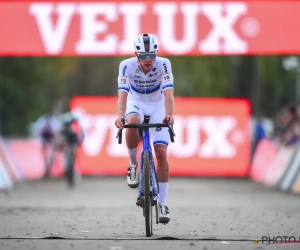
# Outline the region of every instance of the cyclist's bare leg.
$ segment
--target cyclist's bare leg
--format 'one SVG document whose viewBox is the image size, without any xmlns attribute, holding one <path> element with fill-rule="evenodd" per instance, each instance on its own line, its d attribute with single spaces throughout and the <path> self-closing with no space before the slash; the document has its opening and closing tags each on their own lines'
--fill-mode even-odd
<svg viewBox="0 0 300 250">
<path fill-rule="evenodd" d="M 67 158 L 69 150 L 69 148 L 66 140 L 63 136 L 60 141 L 60 146 L 62 150 L 63 154 L 63 159 L 64 165 L 63 165 L 65 173 L 66 173 L 68 160 Z"/>
<path fill-rule="evenodd" d="M 168 182 L 169 180 L 169 164 L 167 158 L 167 146 L 162 144 L 156 144 L 154 146 L 157 162 L 157 174 L 158 182 Z"/>
<path fill-rule="evenodd" d="M 125 134 L 126 142 L 128 150 L 128 154 L 130 159 L 130 163 L 128 168 L 127 181 L 128 186 L 132 188 L 136 188 L 138 185 L 139 181 L 137 171 L 138 171 L 137 150 L 139 140 L 139 136 L 138 129 L 137 129 L 129 128 L 131 129 L 126 129 Z M 133 114 L 126 117 L 126 124 L 139 124 L 140 122 L 140 116 L 136 114 Z"/>
<path fill-rule="evenodd" d="M 155 151 L 157 162 L 157 176 L 159 188 L 160 196 L 159 203 L 162 205 L 167 205 L 168 188 L 169 182 L 169 164 L 167 158 L 167 146 L 162 144 L 157 144 L 153 146 Z"/>
<path fill-rule="evenodd" d="M 137 148 L 139 140 L 139 136 L 138 129 L 135 129 L 131 128 L 126 130 L 125 134 L 126 142 L 128 149 L 132 149 Z M 126 124 L 140 124 L 140 116 L 136 114 L 131 114 L 133 115 L 128 115 L 126 118 Z"/>
<path fill-rule="evenodd" d="M 47 178 L 48 176 L 47 160 L 47 146 L 45 142 L 43 142 L 41 149 L 42 156 L 44 161 L 44 167 L 45 169 L 44 174 L 44 178 Z"/>
<path fill-rule="evenodd" d="M 44 178 L 48 178 L 50 174 L 51 167 L 52 166 L 48 164 L 51 164 L 51 160 L 50 157 L 52 157 L 51 154 L 52 153 L 51 150 L 51 141 L 45 140 L 43 143 L 42 147 L 42 151 L 44 159 L 45 169 Z"/>
<path fill-rule="evenodd" d="M 154 146 L 157 162 L 157 175 L 159 190 L 159 222 L 165 224 L 169 223 L 170 217 L 170 213 L 168 208 L 167 205 L 168 189 L 169 185 L 169 164 L 167 158 L 167 146 L 162 144 L 156 144 Z"/>
</svg>

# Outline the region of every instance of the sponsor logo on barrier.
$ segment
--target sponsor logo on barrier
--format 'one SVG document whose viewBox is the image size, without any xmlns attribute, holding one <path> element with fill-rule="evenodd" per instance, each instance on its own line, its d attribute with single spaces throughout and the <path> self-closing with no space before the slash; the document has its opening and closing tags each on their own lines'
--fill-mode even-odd
<svg viewBox="0 0 300 250">
<path fill-rule="evenodd" d="M 164 55 L 235 54 L 299 54 L 299 48 L 300 38 L 297 34 L 300 16 L 293 13 L 300 13 L 300 1 L 209 1 L 188 1 L 184 0 L 164 1 L 124 1 L 118 0 L 105 2 L 101 1 L 82 1 L 78 0 L 70 1 L 0 1 L 0 22 L 13 24 L 0 26 L 0 55 L 68 55 L 130 55 L 134 52 L 131 40 L 146 29 L 156 35 L 160 43 L 160 55 Z M 272 15 L 262 15 L 266 10 L 272 10 Z M 270 40 L 277 41 L 270 46 Z M 280 32 L 273 27 L 281 27 Z"/>
<path fill-rule="evenodd" d="M 169 161 L 171 166 L 171 174 L 208 175 L 245 175 L 248 171 L 250 156 L 250 129 L 248 104 L 244 101 L 210 100 L 201 101 L 201 99 L 175 98 L 177 110 L 175 117 L 175 123 L 174 128 L 176 136 L 175 143 L 169 143 L 168 149 Z M 121 173 L 125 169 L 121 166 L 127 165 L 128 155 L 124 136 L 122 144 L 118 144 L 116 137 L 117 129 L 114 124 L 116 116 L 116 109 L 111 105 L 112 101 L 117 103 L 117 98 L 100 98 L 77 97 L 72 100 L 71 107 L 73 112 L 77 113 L 80 118 L 80 122 L 85 132 L 85 139 L 80 150 L 80 158 L 82 161 L 82 170 L 91 173 L 105 173 L 110 172 Z M 222 104 L 223 110 L 218 108 Z"/>
<path fill-rule="evenodd" d="M 62 52 L 72 22 L 74 18 L 79 18 L 80 35 L 76 43 L 75 48 L 76 53 L 81 54 L 85 54 L 102 53 L 106 54 L 115 53 L 119 47 L 122 53 L 132 52 L 132 38 L 140 33 L 140 25 L 143 16 L 148 13 L 157 17 L 158 31 L 161 45 L 167 52 L 183 54 L 187 53 L 196 48 L 204 53 L 245 53 L 248 49 L 248 44 L 246 40 L 242 39 L 234 27 L 238 19 L 243 15 L 247 14 L 248 7 L 246 2 L 230 2 L 226 3 L 218 2 L 204 2 L 200 3 L 194 2 L 155 2 L 150 5 L 142 2 L 138 3 L 125 2 L 117 3 L 103 3 L 89 2 L 67 3 L 63 2 L 57 3 L 30 3 L 29 12 L 34 18 L 45 48 L 49 54 L 57 54 Z M 252 38 L 260 33 L 259 26 L 259 21 L 252 17 L 244 21 L 242 28 L 243 33 L 250 33 Z M 211 25 L 210 31 L 201 41 L 197 40 L 198 21 L 199 15 L 205 16 Z M 124 37 L 120 42 L 118 35 L 112 32 L 109 28 L 110 23 L 117 21 L 124 18 L 123 27 Z M 182 27 L 183 25 L 183 37 L 180 41 L 175 38 L 175 20 L 179 13 L 183 16 Z M 52 15 L 57 15 L 57 21 L 53 22 Z M 97 39 L 100 34 L 103 39 Z M 168 70 L 164 64 L 166 74 Z M 99 20 L 98 16 L 104 17 Z"/>
<path fill-rule="evenodd" d="M 176 147 L 171 147 L 168 153 L 180 158 L 186 158 L 194 156 L 197 156 L 205 158 L 233 158 L 236 156 L 237 146 L 245 142 L 246 137 L 244 132 L 236 128 L 236 120 L 234 117 L 226 116 L 221 117 L 207 116 L 202 117 L 200 116 L 175 116 L 176 124 L 175 132 L 176 136 Z M 115 136 L 117 131 L 114 124 L 115 115 L 98 115 L 92 116 L 80 110 L 75 109 L 73 112 L 80 116 L 80 121 L 85 131 L 85 139 L 83 143 L 83 149 L 84 153 L 90 156 L 100 155 L 104 151 L 112 157 L 126 157 L 128 154 L 125 144 L 118 146 Z M 109 134 L 109 141 L 107 145 L 103 144 Z M 205 139 L 200 138 L 202 133 L 205 138 Z M 187 137 L 183 137 L 185 133 Z M 227 136 L 231 133 L 230 137 Z"/>
</svg>

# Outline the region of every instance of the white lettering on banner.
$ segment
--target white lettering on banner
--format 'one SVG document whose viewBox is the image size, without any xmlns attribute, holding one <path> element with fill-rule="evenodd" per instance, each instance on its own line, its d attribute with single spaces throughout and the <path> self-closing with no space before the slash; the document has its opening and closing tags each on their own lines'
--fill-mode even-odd
<svg viewBox="0 0 300 250">
<path fill-rule="evenodd" d="M 80 54 L 113 54 L 117 53 L 126 54 L 133 52 L 132 39 L 138 35 L 143 29 L 141 19 L 148 12 L 152 11 L 157 18 L 156 27 L 157 34 L 161 47 L 165 51 L 172 54 L 185 54 L 197 49 L 204 54 L 231 53 L 246 53 L 248 49 L 247 41 L 240 38 L 235 30 L 234 26 L 239 18 L 243 15 L 247 13 L 247 4 L 244 2 L 230 2 L 226 3 L 218 2 L 184 2 L 180 3 L 174 2 L 154 2 L 151 10 L 147 8 L 147 4 L 139 2 L 119 3 L 86 3 L 60 3 L 56 4 L 48 3 L 31 3 L 29 11 L 35 18 L 46 52 L 50 54 L 56 54 L 61 53 L 74 15 L 79 15 L 80 24 L 79 25 L 80 40 L 74 45 L 75 53 Z M 198 23 L 198 15 L 205 15 L 213 27 L 204 39 L 200 40 L 198 31 L 202 27 Z M 175 19 L 179 12 L 183 17 L 183 36 L 180 40 L 176 39 L 176 24 Z M 121 22 L 120 20 L 124 21 L 120 26 L 123 30 L 118 33 L 111 33 L 108 26 L 112 22 Z M 55 26 L 51 16 L 56 12 L 59 18 Z M 256 32 L 252 32 L 251 37 L 258 35 L 260 30 L 256 28 Z M 255 18 L 257 27 L 259 27 L 259 23 Z M 102 19 L 98 20 L 99 15 Z M 101 35 L 101 39 L 97 36 Z"/>
<path fill-rule="evenodd" d="M 114 157 L 127 157 L 128 153 L 126 145 L 124 142 L 124 130 L 123 133 L 123 143 L 118 145 L 118 140 L 116 139 L 117 129 L 114 124 L 115 119 L 115 115 L 90 115 L 85 112 L 82 108 L 77 107 L 72 109 L 72 113 L 79 117 L 79 121 L 84 131 L 83 149 L 86 155 L 91 156 L 98 156 L 104 150 L 103 146 L 108 134 L 110 134 L 109 143 L 105 150 L 108 155 Z"/>
<path fill-rule="evenodd" d="M 105 139 L 107 135 L 109 130 L 110 122 L 112 121 L 111 117 L 103 115 L 100 115 L 90 119 L 89 123 L 87 123 L 83 122 L 83 128 L 85 132 L 86 135 L 83 142 L 83 148 L 87 155 L 92 156 L 96 156 L 102 151 Z M 92 125 L 91 131 L 87 131 L 87 128 L 91 125 Z M 85 121 L 88 122 L 89 119 Z"/>
<path fill-rule="evenodd" d="M 234 31 L 233 27 L 235 23 L 239 16 L 245 14 L 247 9 L 246 4 L 241 2 L 233 3 L 226 3 L 224 6 L 222 3 L 207 3 L 202 5 L 202 9 L 207 18 L 209 19 L 213 26 L 212 30 L 210 32 L 204 41 L 200 42 L 199 47 L 200 50 L 207 53 L 218 53 L 222 51 L 229 53 L 243 53 L 247 51 L 248 47 L 246 42 L 238 37 L 237 33 Z M 223 5 L 225 9 L 227 14 L 225 17 L 223 14 Z M 220 39 L 223 39 L 223 43 L 220 45 Z"/>
<path fill-rule="evenodd" d="M 50 54 L 56 54 L 61 52 L 66 38 L 75 9 L 76 4 L 70 3 L 63 3 L 59 4 L 54 9 L 54 4 L 50 3 L 34 3 L 30 5 L 29 10 L 30 14 L 34 16 L 37 22 L 37 26 L 41 36 L 46 52 Z M 53 10 L 58 16 L 56 27 L 54 27 L 51 16 L 53 14 Z"/>
<path fill-rule="evenodd" d="M 72 109 L 72 113 L 74 113 L 79 119 L 80 124 L 84 132 L 84 139 L 82 145 L 84 152 L 89 156 L 98 156 L 102 151 L 105 140 L 110 129 L 110 127 L 114 120 L 111 115 L 90 115 L 85 112 L 82 108 L 77 107 Z"/>
<path fill-rule="evenodd" d="M 196 44 L 197 34 L 197 29 L 194 28 L 197 27 L 198 3 L 182 3 L 180 7 L 181 12 L 184 16 L 184 20 L 183 31 L 184 35 L 183 40 L 179 41 L 175 39 L 175 30 L 176 32 L 175 23 L 175 16 L 178 11 L 178 5 L 174 2 L 172 3 L 160 3 L 154 4 L 154 11 L 158 16 L 158 32 L 160 35 L 160 40 L 164 50 L 170 53 L 179 54 L 183 54 L 188 52 L 194 48 Z"/>
<path fill-rule="evenodd" d="M 138 36 L 141 32 L 141 15 L 146 13 L 146 5 L 142 3 L 130 3 L 132 4 L 127 3 L 125 4 L 121 3 L 119 10 L 122 14 L 124 17 L 124 39 L 121 44 L 120 49 L 122 53 L 131 53 L 133 50 L 133 43 L 132 39 Z"/>
<path fill-rule="evenodd" d="M 189 116 L 187 117 L 177 116 L 175 117 L 176 121 L 176 123 L 174 126 L 175 138 L 175 143 L 169 143 L 169 148 L 168 153 L 180 158 L 187 158 L 192 157 L 196 154 L 199 147 L 200 128 L 199 117 L 197 116 Z M 186 134 L 186 139 L 184 139 L 184 134 Z"/>
<path fill-rule="evenodd" d="M 199 150 L 199 156 L 206 158 L 214 157 L 225 158 L 233 158 L 236 154 L 236 147 L 231 144 L 226 138 L 228 134 L 236 125 L 236 119 L 233 117 L 221 116 L 223 117 L 216 117 L 213 116 L 209 117 L 204 117 L 201 121 L 201 127 L 208 136 L 208 137 L 203 144 Z"/>
<path fill-rule="evenodd" d="M 231 116 L 175 116 L 176 123 L 174 128 L 176 133 L 175 143 L 170 143 L 168 153 L 179 158 L 187 158 L 196 156 L 204 158 L 235 158 L 237 151 L 237 145 L 233 144 L 227 139 L 229 132 L 237 130 L 242 131 L 237 126 L 237 122 L 235 117 Z M 107 155 L 114 157 L 128 157 L 127 149 L 125 139 L 125 131 L 123 131 L 123 140 L 122 144 L 118 144 L 118 140 L 116 139 L 117 129 L 114 124 L 115 115 L 104 115 L 106 114 L 92 115 L 86 114 L 85 111 L 77 108 L 71 111 L 80 115 L 80 123 L 84 129 L 85 137 L 83 144 L 83 149 L 86 155 L 94 157 L 100 155 L 104 150 Z M 206 134 L 206 139 L 201 144 L 201 130 Z M 104 148 L 104 142 L 108 140 L 108 145 Z M 243 137 L 245 137 L 245 132 L 243 132 Z"/>
<path fill-rule="evenodd" d="M 78 10 L 81 17 L 81 23 L 80 21 L 81 29 L 80 28 L 81 35 L 81 39 L 76 45 L 76 52 L 80 54 L 88 54 L 101 53 L 105 54 L 114 53 L 116 49 L 117 41 L 117 34 L 108 34 L 103 41 L 97 39 L 97 35 L 106 33 L 108 29 L 107 28 L 107 24 L 103 21 L 96 20 L 99 15 L 103 15 L 107 21 L 112 22 L 117 20 L 116 4 L 112 3 L 88 3 L 86 4 L 80 4 Z"/>
<path fill-rule="evenodd" d="M 118 130 L 115 126 L 114 123 L 116 116 L 111 116 L 112 120 L 110 128 L 110 136 L 109 143 L 106 149 L 106 154 L 112 157 L 128 157 L 128 152 L 125 139 L 125 134 L 126 128 L 122 133 L 122 144 L 120 144 L 119 145 L 118 140 L 116 137 Z"/>
</svg>

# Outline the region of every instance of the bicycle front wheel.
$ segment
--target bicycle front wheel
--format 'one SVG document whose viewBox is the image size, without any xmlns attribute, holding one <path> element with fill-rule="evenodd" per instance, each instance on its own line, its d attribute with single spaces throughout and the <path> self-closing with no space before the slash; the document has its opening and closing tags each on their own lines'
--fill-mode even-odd
<svg viewBox="0 0 300 250">
<path fill-rule="evenodd" d="M 151 237 L 152 231 L 152 212 L 150 187 L 151 183 L 150 164 L 150 159 L 149 152 L 145 152 L 143 156 L 143 181 L 144 201 L 144 211 L 145 223 L 146 235 L 147 237 Z"/>
</svg>

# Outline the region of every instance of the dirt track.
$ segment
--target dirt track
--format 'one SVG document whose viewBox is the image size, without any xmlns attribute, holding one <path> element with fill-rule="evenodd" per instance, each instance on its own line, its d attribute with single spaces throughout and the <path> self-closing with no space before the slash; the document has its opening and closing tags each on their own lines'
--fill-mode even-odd
<svg viewBox="0 0 300 250">
<path fill-rule="evenodd" d="M 45 182 L 40 181 L 17 183 L 9 195 L 0 193 L 0 249 L 65 249 L 108 249 L 112 250 L 135 249 L 227 249 L 299 249 L 300 244 L 281 244 L 271 245 L 254 242 L 255 239 L 261 240 L 263 236 L 273 237 L 280 236 L 295 236 L 299 241 L 300 233 L 300 197 L 283 193 L 243 179 L 191 178 L 171 178 L 168 202 L 171 214 L 171 221 L 167 226 L 154 224 L 154 235 L 151 239 L 144 237 L 144 219 L 142 215 L 142 210 L 135 205 L 137 190 L 128 188 L 124 177 L 89 177 L 83 179 L 74 190 L 70 190 L 63 180 L 52 180 Z"/>
</svg>

